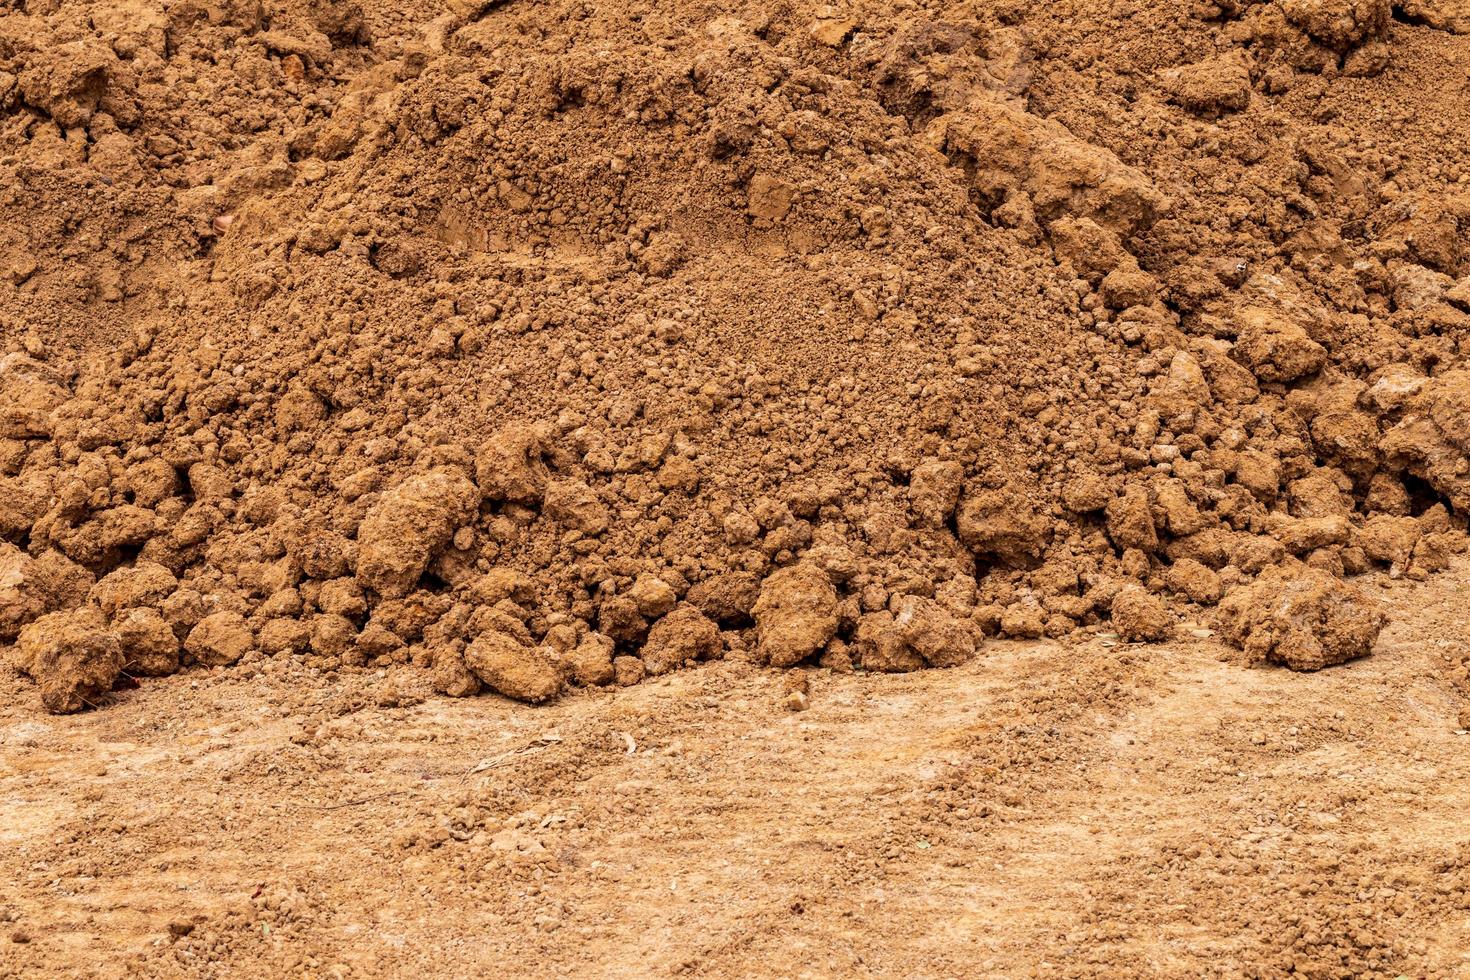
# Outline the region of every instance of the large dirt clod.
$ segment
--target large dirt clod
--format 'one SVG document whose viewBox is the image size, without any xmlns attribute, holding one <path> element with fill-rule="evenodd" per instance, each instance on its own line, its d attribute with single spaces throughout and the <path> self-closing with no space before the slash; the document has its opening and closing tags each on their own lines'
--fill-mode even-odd
<svg viewBox="0 0 1470 980">
<path fill-rule="evenodd" d="M 385 598 L 400 598 L 410 593 L 432 561 L 449 542 L 456 530 L 470 519 L 479 505 L 479 493 L 469 479 L 460 472 L 446 468 L 412 477 L 386 494 L 364 517 L 359 537 L 357 582 Z"/>
<path fill-rule="evenodd" d="M 641 652 L 645 668 L 650 675 L 659 675 L 686 664 L 715 657 L 722 651 L 719 627 L 696 608 L 685 606 L 674 610 L 661 618 L 651 629 Z"/>
<path fill-rule="evenodd" d="M 774 573 L 765 580 L 752 610 L 759 639 L 759 649 L 770 664 L 777 667 L 792 666 L 819 652 L 837 632 L 837 594 L 828 576 L 817 567 L 807 564 L 798 564 Z"/>
<path fill-rule="evenodd" d="M 98 607 L 88 605 L 44 615 L 22 629 L 16 645 L 16 665 L 37 682 L 43 707 L 52 713 L 65 714 L 96 706 L 113 685 L 124 666 L 124 657 L 118 636 L 108 628 L 106 620 Z"/>
<path fill-rule="evenodd" d="M 1315 670 L 1367 655 L 1386 619 L 1363 592 L 1322 570 L 1295 563 L 1273 566 L 1248 585 L 1235 588 L 1220 603 L 1221 622 L 1226 636 L 1257 661 L 1283 664 L 1295 670 Z"/>
<path fill-rule="evenodd" d="M 210 614 L 199 621 L 190 631 L 184 642 L 184 648 L 193 661 L 206 666 L 216 667 L 234 664 L 253 648 L 255 639 L 252 629 L 240 613 L 226 610 Z"/>
<path fill-rule="evenodd" d="M 564 678 L 560 668 L 548 649 L 528 646 L 502 632 L 492 631 L 480 635 L 464 650 L 464 663 L 487 687 L 509 698 L 532 703 L 544 702 L 556 696 L 564 687 Z"/>
</svg>

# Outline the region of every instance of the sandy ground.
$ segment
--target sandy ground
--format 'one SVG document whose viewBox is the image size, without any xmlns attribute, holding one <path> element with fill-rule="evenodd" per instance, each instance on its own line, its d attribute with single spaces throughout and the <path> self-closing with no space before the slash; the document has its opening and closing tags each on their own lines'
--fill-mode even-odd
<svg viewBox="0 0 1470 980">
<path fill-rule="evenodd" d="M 17 679 L 0 717 L 1 973 L 6 975 L 1022 976 L 1343 975 L 1469 976 L 1470 760 L 1448 669 L 1467 649 L 1468 562 L 1425 584 L 1379 583 L 1396 617 L 1371 658 L 1311 675 L 1241 667 L 1211 638 L 1157 645 L 998 643 L 967 667 L 897 676 L 810 674 L 811 709 L 785 710 L 786 676 L 737 664 L 715 664 L 617 692 L 589 692 L 541 710 L 496 699 L 420 700 L 380 673 L 307 684 L 288 660 L 276 670 L 219 672 L 149 683 L 103 710 L 65 719 L 35 714 Z"/>
</svg>

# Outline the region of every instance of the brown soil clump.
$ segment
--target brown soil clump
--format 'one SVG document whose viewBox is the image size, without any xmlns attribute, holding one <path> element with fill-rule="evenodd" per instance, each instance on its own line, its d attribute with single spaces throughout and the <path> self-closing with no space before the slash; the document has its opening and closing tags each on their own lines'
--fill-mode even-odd
<svg viewBox="0 0 1470 980">
<path fill-rule="evenodd" d="M 22 630 L 13 652 L 15 667 L 36 681 L 44 707 L 54 713 L 69 713 L 97 703 L 112 687 L 125 664 L 119 637 L 107 628 L 106 618 L 93 606 L 82 606 L 75 609 L 51 613 L 37 619 Z"/>
<path fill-rule="evenodd" d="M 1365 594 L 1318 568 L 1300 568 L 1289 564 L 1272 567 L 1248 586 L 1235 590 L 1221 605 L 1221 620 L 1226 636 L 1253 659 L 1283 664 L 1295 670 L 1315 670 L 1368 654 L 1385 620 Z"/>
</svg>

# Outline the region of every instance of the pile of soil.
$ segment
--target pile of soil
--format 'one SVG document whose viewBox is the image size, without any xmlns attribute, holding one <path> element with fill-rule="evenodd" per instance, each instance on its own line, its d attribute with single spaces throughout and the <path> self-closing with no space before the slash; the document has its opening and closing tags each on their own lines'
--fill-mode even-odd
<svg viewBox="0 0 1470 980">
<path fill-rule="evenodd" d="M 1311 670 L 1369 652 L 1384 619 L 1346 578 L 1377 566 L 1421 578 L 1464 549 L 1470 494 L 1470 122 L 1416 45 L 1470 23 L 1455 0 L 840 4 L 515 2 L 32 0 L 0 13 L 0 563 L 0 642 L 54 712 L 97 704 L 119 680 L 290 655 L 324 671 L 414 663 L 445 693 L 547 700 L 571 685 L 629 684 L 694 661 L 723 657 L 885 672 L 951 665 L 976 654 L 988 636 L 1066 636 L 1084 628 L 1160 640 L 1181 616 L 1218 626 L 1254 658 Z"/>
</svg>

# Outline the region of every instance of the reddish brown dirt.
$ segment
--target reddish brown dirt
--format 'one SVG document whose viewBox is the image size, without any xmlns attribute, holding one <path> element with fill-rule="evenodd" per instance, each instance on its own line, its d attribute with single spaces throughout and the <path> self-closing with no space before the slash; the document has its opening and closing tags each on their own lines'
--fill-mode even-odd
<svg viewBox="0 0 1470 980">
<path fill-rule="evenodd" d="M 1462 598 L 1470 493 L 1470 11 L 1461 0 L 1216 0 L 799 4 L 484 0 L 13 0 L 0 5 L 0 631 L 18 882 L 8 957 L 29 971 L 228 974 L 263 956 L 277 972 L 383 974 L 525 963 L 525 972 L 897 973 L 1463 975 L 1453 813 L 1460 700 L 1470 692 Z M 156 802 L 118 802 L 110 773 Z"/>
</svg>

